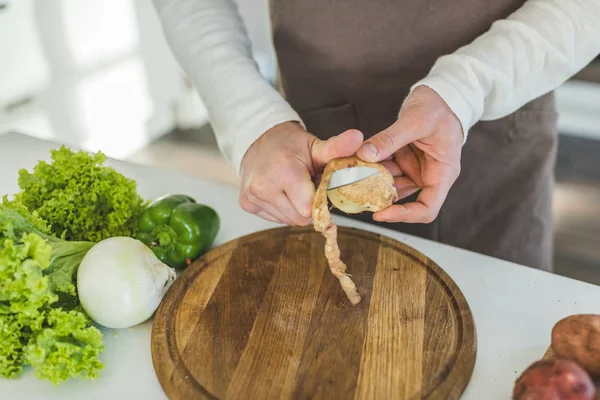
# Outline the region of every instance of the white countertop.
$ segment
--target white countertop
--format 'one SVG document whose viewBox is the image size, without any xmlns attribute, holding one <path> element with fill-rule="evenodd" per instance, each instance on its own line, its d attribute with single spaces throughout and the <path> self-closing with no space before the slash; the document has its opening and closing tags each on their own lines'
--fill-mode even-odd
<svg viewBox="0 0 600 400">
<path fill-rule="evenodd" d="M 361 228 L 390 236 L 421 251 L 441 266 L 456 282 L 466 297 L 475 318 L 478 340 L 477 361 L 471 381 L 462 399 L 509 399 L 517 376 L 532 362 L 542 357 L 549 345 L 552 326 L 561 318 L 574 313 L 599 313 L 600 287 L 588 284 L 384 229 L 343 218 L 336 218 L 337 224 Z M 106 350 L 102 357 L 105 367 L 99 379 L 92 381 L 70 381 L 57 387 L 50 383 L 36 380 L 29 369 L 17 380 L 0 379 L 0 395 L 2 399 L 110 400 L 166 399 L 155 375 L 151 359 L 150 342 L 151 320 L 130 330 L 104 330 Z M 275 225 L 246 213 L 238 205 L 238 193 L 235 187 L 197 179 L 166 171 L 111 160 L 109 163 L 125 175 L 137 181 L 140 195 L 150 199 L 166 193 L 185 193 L 215 208 L 222 218 L 222 227 L 215 246 L 252 232 L 274 227 Z M 16 134 L 0 135 L 0 195 L 18 192 L 17 173 L 20 168 L 30 169 L 40 160 L 49 160 L 49 149 L 58 145 Z"/>
</svg>

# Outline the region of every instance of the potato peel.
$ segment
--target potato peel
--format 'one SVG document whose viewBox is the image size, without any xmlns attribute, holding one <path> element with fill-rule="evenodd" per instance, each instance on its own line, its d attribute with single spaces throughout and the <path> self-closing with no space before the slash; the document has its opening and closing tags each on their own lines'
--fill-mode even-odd
<svg viewBox="0 0 600 400">
<path fill-rule="evenodd" d="M 313 224 L 316 231 L 322 233 L 326 240 L 325 249 L 325 255 L 328 261 L 331 272 L 339 280 L 342 287 L 352 305 L 358 304 L 361 299 L 355 284 L 346 272 L 347 267 L 340 257 L 340 251 L 337 241 L 337 227 L 332 221 L 328 206 L 328 197 L 332 202 L 333 206 L 347 213 L 359 213 L 365 211 L 379 211 L 392 205 L 398 198 L 392 175 L 381 165 L 377 163 L 368 163 L 361 160 L 356 156 L 334 159 L 327 164 L 316 192 L 313 204 Z M 359 182 L 333 190 L 328 193 L 327 189 L 333 173 L 338 170 L 356 166 L 363 166 L 378 169 L 380 173 Z"/>
</svg>

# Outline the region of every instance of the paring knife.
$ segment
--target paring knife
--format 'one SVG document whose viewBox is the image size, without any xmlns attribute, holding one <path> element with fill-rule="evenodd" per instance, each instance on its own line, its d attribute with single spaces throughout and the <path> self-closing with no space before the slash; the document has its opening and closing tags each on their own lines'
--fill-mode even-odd
<svg viewBox="0 0 600 400">
<path fill-rule="evenodd" d="M 367 178 L 376 174 L 380 171 L 373 168 L 361 166 L 357 166 L 338 170 L 333 173 L 330 180 L 327 190 L 332 190 L 344 186 L 352 184 Z"/>
</svg>

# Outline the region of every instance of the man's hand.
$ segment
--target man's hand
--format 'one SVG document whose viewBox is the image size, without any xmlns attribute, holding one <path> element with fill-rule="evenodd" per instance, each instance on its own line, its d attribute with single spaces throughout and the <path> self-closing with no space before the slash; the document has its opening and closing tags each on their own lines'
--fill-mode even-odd
<svg viewBox="0 0 600 400">
<path fill-rule="evenodd" d="M 363 142 L 363 135 L 359 131 L 350 130 L 323 142 L 306 131 L 298 123 L 287 122 L 274 127 L 261 136 L 247 151 L 241 164 L 241 177 L 240 204 L 245 211 L 255 214 L 265 219 L 290 225 L 306 225 L 310 224 L 315 189 L 312 179 L 331 159 L 354 155 Z"/>
<path fill-rule="evenodd" d="M 436 92 L 425 86 L 418 86 L 407 98 L 395 123 L 388 128 L 367 140 L 356 154 L 365 161 L 380 162 L 386 166 L 395 177 L 396 186 L 401 200 L 421 189 L 416 201 L 400 205 L 394 205 L 385 210 L 375 213 L 373 217 L 377 221 L 416 223 L 429 223 L 435 220 L 451 187 L 459 176 L 461 150 L 463 142 L 463 134 L 460 122 L 443 100 Z"/>
</svg>

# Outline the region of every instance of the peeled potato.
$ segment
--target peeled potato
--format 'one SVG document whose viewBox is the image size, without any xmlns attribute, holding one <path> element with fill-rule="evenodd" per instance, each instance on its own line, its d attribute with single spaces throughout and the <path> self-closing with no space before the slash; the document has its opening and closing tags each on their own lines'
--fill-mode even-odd
<svg viewBox="0 0 600 400">
<path fill-rule="evenodd" d="M 379 170 L 379 173 L 355 183 L 327 191 L 327 196 L 334 207 L 348 214 L 357 214 L 367 211 L 376 212 L 390 207 L 398 198 L 393 177 L 387 169 L 378 163 L 368 163 L 361 160 L 357 157 L 348 157 L 332 161 L 330 171 L 334 172 L 341 169 L 359 166 L 369 167 Z"/>
</svg>

